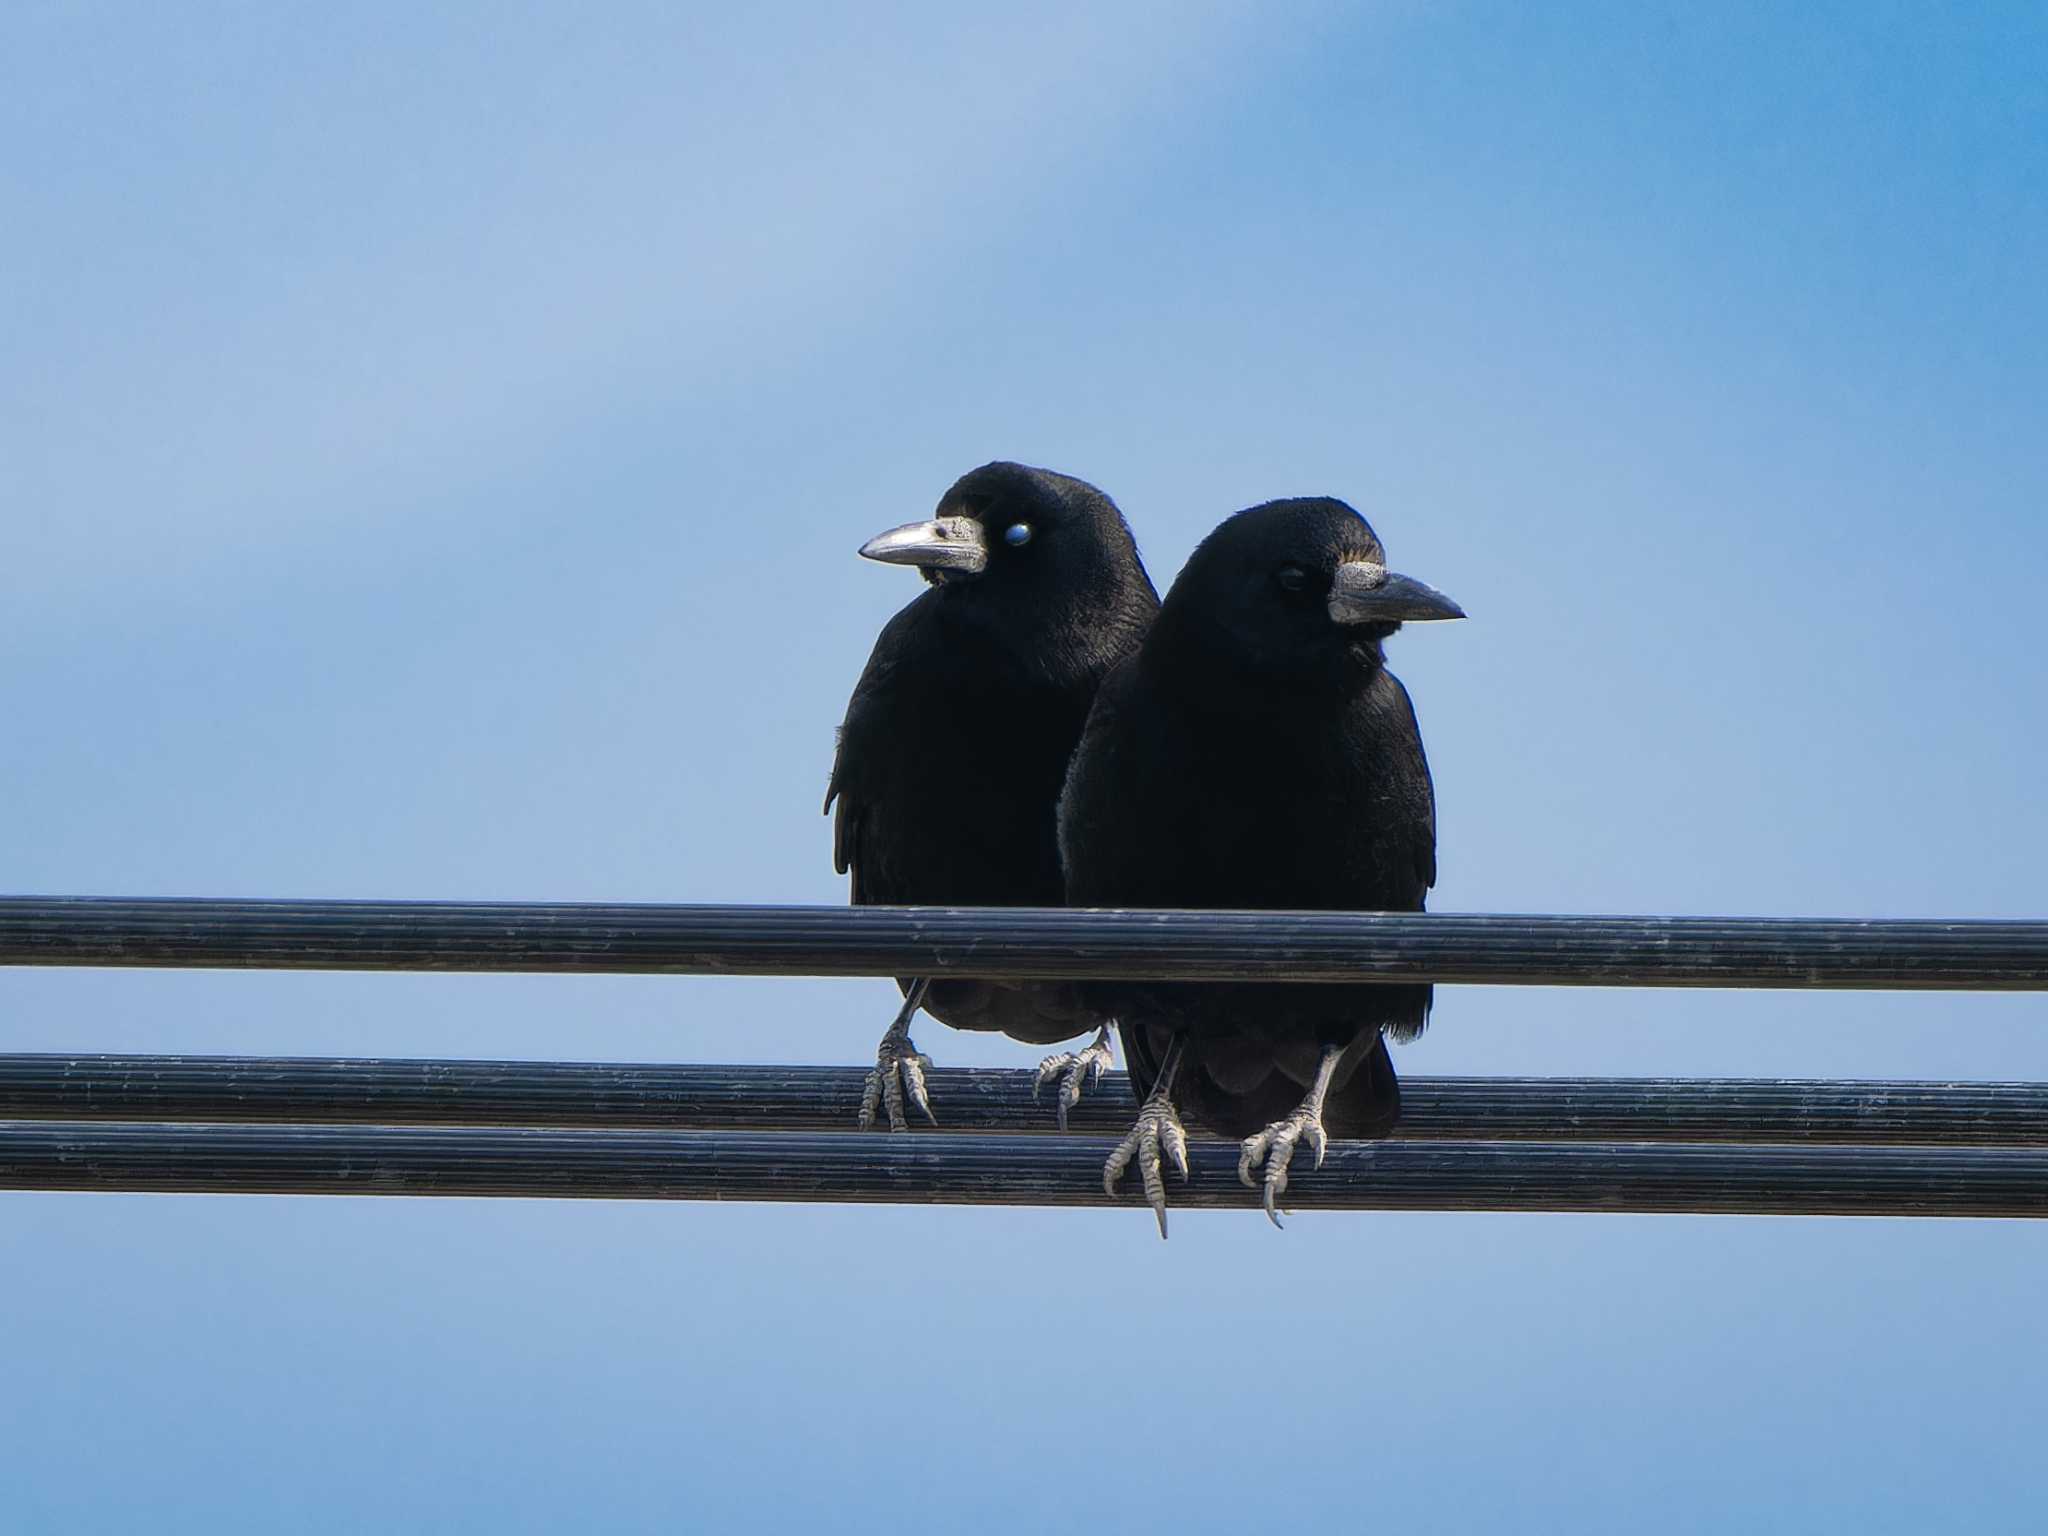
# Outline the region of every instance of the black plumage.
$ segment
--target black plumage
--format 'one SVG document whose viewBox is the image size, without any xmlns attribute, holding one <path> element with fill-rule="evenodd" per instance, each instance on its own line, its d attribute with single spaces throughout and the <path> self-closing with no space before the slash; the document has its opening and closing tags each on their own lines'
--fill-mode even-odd
<svg viewBox="0 0 2048 1536">
<path fill-rule="evenodd" d="M 836 810 L 834 856 L 856 904 L 1061 905 L 1063 888 L 1056 841 L 1056 809 L 1069 761 L 1101 679 L 1136 647 L 1158 611 L 1158 600 L 1124 517 L 1106 494 L 1077 478 L 1000 461 L 974 470 L 948 489 L 931 520 L 890 531 L 862 548 L 868 558 L 917 566 L 931 586 L 884 626 L 848 706 L 825 807 Z M 951 978 L 923 984 L 905 978 L 906 1007 L 882 1042 L 861 1118 L 869 1124 L 879 1102 L 899 1129 L 906 1099 L 930 1116 L 919 1057 L 906 1032 L 918 1005 L 954 1028 L 999 1031 L 1032 1044 L 1065 1040 L 1108 1021 L 1071 983 L 1012 984 Z M 1107 1032 L 1084 1058 L 1049 1058 L 1051 1075 L 1062 1075 L 1061 1118 L 1087 1073 L 1108 1064 Z"/>
<path fill-rule="evenodd" d="M 1387 571 L 1382 546 L 1364 519 L 1339 500 L 1273 502 L 1230 517 L 1194 552 L 1141 649 L 1103 684 L 1074 759 L 1060 814 L 1060 839 L 1071 906 L 1420 911 L 1436 874 L 1434 791 L 1408 693 L 1385 665 L 1383 642 L 1407 619 L 1462 617 L 1455 604 L 1422 584 Z M 1086 995 L 1117 1018 L 1135 1088 L 1148 1111 L 1107 1172 L 1112 1182 L 1134 1154 L 1165 1229 L 1159 1149 L 1185 1164 L 1176 1109 L 1216 1132 L 1248 1138 L 1242 1173 L 1265 1161 L 1268 1209 L 1282 1189 L 1295 1142 L 1385 1134 L 1398 1115 L 1398 1088 L 1384 1040 L 1407 1040 L 1422 1031 L 1433 999 L 1429 986 L 1098 983 Z"/>
</svg>

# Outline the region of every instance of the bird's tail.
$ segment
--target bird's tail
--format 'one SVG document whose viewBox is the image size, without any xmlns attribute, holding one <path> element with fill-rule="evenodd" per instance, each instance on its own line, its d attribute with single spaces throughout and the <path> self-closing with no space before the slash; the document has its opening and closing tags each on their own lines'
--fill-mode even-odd
<svg viewBox="0 0 2048 1536">
<path fill-rule="evenodd" d="M 1401 1105 L 1400 1088 L 1384 1036 L 1376 1036 L 1369 1054 L 1341 1089 L 1333 1089 L 1325 1105 L 1324 1122 L 1329 1135 L 1345 1139 L 1375 1139 L 1390 1135 L 1399 1118 Z"/>
<path fill-rule="evenodd" d="M 1292 1114 L 1302 1101 L 1304 1089 L 1278 1070 L 1250 1090 L 1222 1087 L 1200 1062 L 1198 1050 L 1192 1053 L 1179 1074 L 1175 1097 L 1183 1113 L 1214 1133 L 1242 1139 Z M 1333 1088 L 1324 1104 L 1323 1121 L 1331 1137 L 1342 1139 L 1371 1139 L 1389 1136 L 1400 1115 L 1400 1088 L 1384 1038 L 1376 1036 L 1369 1052 L 1341 1086 Z M 1142 1103 L 1156 1081 L 1171 1031 L 1162 1026 L 1119 1025 L 1134 1096 Z"/>
</svg>

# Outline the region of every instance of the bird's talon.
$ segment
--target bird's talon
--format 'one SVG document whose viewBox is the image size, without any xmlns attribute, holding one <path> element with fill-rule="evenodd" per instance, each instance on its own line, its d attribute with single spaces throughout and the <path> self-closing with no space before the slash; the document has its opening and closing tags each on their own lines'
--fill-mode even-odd
<svg viewBox="0 0 2048 1536">
<path fill-rule="evenodd" d="M 863 1130 L 871 1129 L 883 1097 L 883 1079 L 879 1069 L 873 1069 L 868 1073 L 864 1083 L 863 1094 L 858 1116 L 858 1127 Z"/>
<path fill-rule="evenodd" d="M 1162 1155 L 1170 1159 L 1183 1182 L 1190 1176 L 1186 1134 L 1171 1102 L 1156 1093 L 1146 1101 L 1135 1123 L 1104 1164 L 1104 1191 L 1114 1199 L 1120 1177 L 1135 1159 L 1147 1202 L 1152 1207 L 1163 1239 L 1167 1236 L 1167 1208 Z"/>
<path fill-rule="evenodd" d="M 1275 1122 L 1256 1135 L 1245 1139 L 1241 1146 L 1239 1173 L 1241 1181 L 1251 1188 L 1263 1188 L 1263 1206 L 1276 1228 L 1285 1229 L 1279 1214 L 1278 1199 L 1287 1190 L 1292 1159 L 1299 1144 L 1305 1141 L 1315 1151 L 1315 1168 L 1321 1168 L 1327 1155 L 1328 1139 L 1317 1109 L 1307 1105 L 1286 1120 Z M 1253 1170 L 1263 1165 L 1263 1180 L 1254 1180 Z"/>
<path fill-rule="evenodd" d="M 1263 1132 L 1245 1139 L 1241 1146 L 1238 1174 L 1240 1181 L 1245 1187 L 1256 1190 L 1260 1182 L 1253 1176 L 1253 1169 L 1263 1157 L 1270 1140 L 1269 1134 Z"/>
<path fill-rule="evenodd" d="M 1269 1219 L 1277 1230 L 1284 1230 L 1284 1225 L 1276 1208 L 1275 1191 L 1269 1186 L 1266 1192 L 1265 1209 Z"/>
<path fill-rule="evenodd" d="M 909 1131 L 907 1106 L 914 1106 L 933 1126 L 938 1123 L 931 1107 L 925 1075 L 932 1065 L 931 1058 L 918 1051 L 906 1033 L 891 1031 L 878 1046 L 876 1065 L 866 1077 L 857 1124 L 864 1131 L 875 1125 L 877 1108 L 884 1112 L 891 1132 Z"/>
<path fill-rule="evenodd" d="M 1108 1030 L 1104 1028 L 1089 1046 L 1078 1052 L 1061 1052 L 1046 1056 L 1039 1065 L 1033 1087 L 1034 1101 L 1047 1084 L 1057 1080 L 1056 1113 L 1059 1130 L 1066 1131 L 1069 1112 L 1079 1103 L 1086 1089 L 1095 1085 L 1113 1062 Z"/>
</svg>

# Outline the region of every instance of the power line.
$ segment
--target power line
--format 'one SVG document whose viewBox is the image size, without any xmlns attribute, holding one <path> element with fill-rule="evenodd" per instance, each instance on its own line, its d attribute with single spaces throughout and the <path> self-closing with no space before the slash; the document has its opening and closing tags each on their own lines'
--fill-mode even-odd
<svg viewBox="0 0 2048 1536">
<path fill-rule="evenodd" d="M 27 1190 L 861 1202 L 1089 1206 L 1139 1203 L 1134 1192 L 1112 1201 L 1100 1184 L 1105 1138 L 503 1129 L 439 1130 L 391 1127 L 16 1123 L 0 1125 L 0 1189 Z M 1297 1178 L 1286 1202 L 1304 1209 L 1398 1209 L 2021 1217 L 2048 1216 L 2048 1151 L 1814 1146 L 1800 1148 L 1596 1143 L 1578 1144 L 1335 1142 L 1325 1167 Z M 1169 1178 L 1177 1208 L 1252 1207 L 1258 1198 L 1237 1181 L 1235 1146 L 1208 1140 L 1191 1145 L 1192 1178 Z"/>
<path fill-rule="evenodd" d="M 2048 989 L 2048 922 L 1870 921 L 1548 915 L 1154 912 L 990 909 L 272 901 L 0 897 L 0 964 L 770 975 L 961 975 L 1000 979 L 1114 977 L 1139 980 L 1414 981 L 1485 984 L 2022 990 Z"/>
<path fill-rule="evenodd" d="M 0 1119 L 189 1122 L 231 1122 L 830 1132 L 850 1130 L 864 1075 L 860 1068 L 681 1064 L 136 1055 L 0 1054 Z M 1403 1111 L 1397 1134 L 1404 1141 L 1498 1140 L 2048 1147 L 2048 1085 L 2019 1083 L 1835 1082 L 1808 1080 L 1409 1077 L 1402 1082 Z M 1049 1132 L 1050 1106 L 1032 1094 L 1032 1073 L 1013 1070 L 937 1069 L 928 1076 L 945 1135 Z M 1127 1078 L 1116 1072 L 1096 1085 L 1069 1118 L 1075 1131 L 1122 1135 L 1134 1111 Z"/>
</svg>

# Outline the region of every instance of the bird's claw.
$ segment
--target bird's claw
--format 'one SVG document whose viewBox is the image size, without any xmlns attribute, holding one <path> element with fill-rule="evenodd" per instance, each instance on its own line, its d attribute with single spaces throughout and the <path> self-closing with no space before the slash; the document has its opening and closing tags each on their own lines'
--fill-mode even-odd
<svg viewBox="0 0 2048 1536">
<path fill-rule="evenodd" d="M 1263 1131 L 1242 1141 L 1238 1174 L 1242 1183 L 1256 1190 L 1263 1185 L 1265 1210 L 1276 1227 L 1282 1226 L 1277 1207 L 1277 1199 L 1287 1188 L 1290 1165 L 1297 1145 L 1305 1141 L 1315 1153 L 1315 1167 L 1321 1169 L 1327 1155 L 1328 1138 L 1318 1113 L 1306 1106 L 1287 1118 L 1268 1125 Z M 1254 1170 L 1264 1163 L 1263 1181 L 1254 1177 Z"/>
<path fill-rule="evenodd" d="M 858 1119 L 859 1128 L 866 1131 L 874 1125 L 878 1108 L 884 1110 L 891 1131 L 908 1131 L 906 1104 L 915 1106 L 932 1125 L 938 1124 L 929 1102 L 925 1074 L 932 1064 L 929 1057 L 918 1051 L 906 1032 L 890 1031 L 878 1047 L 876 1067 L 867 1074 Z"/>
<path fill-rule="evenodd" d="M 1062 1052 L 1047 1056 L 1038 1067 L 1033 1089 L 1034 1101 L 1049 1083 L 1058 1082 L 1056 1113 L 1059 1130 L 1066 1131 L 1069 1111 L 1078 1104 L 1086 1089 L 1093 1086 L 1114 1063 L 1108 1031 L 1105 1027 L 1094 1042 L 1079 1052 Z"/>
<path fill-rule="evenodd" d="M 1104 1167 L 1103 1180 L 1106 1193 L 1113 1197 L 1122 1174 L 1135 1157 L 1147 1199 L 1154 1211 L 1162 1240 L 1167 1237 L 1167 1210 L 1161 1151 L 1171 1159 L 1183 1182 L 1189 1177 L 1187 1137 L 1174 1106 L 1167 1098 L 1155 1093 L 1141 1109 L 1135 1125 L 1112 1152 Z"/>
</svg>

